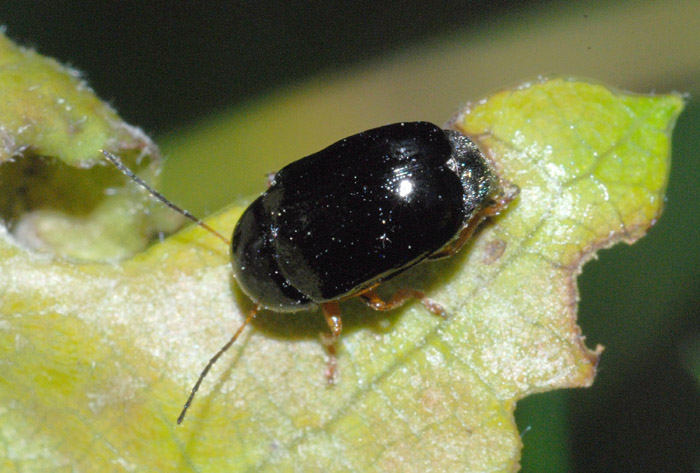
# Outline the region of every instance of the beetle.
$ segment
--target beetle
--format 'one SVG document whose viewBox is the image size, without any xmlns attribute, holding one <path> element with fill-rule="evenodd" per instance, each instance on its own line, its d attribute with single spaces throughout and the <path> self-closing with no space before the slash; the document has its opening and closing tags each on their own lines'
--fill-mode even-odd
<svg viewBox="0 0 700 473">
<path fill-rule="evenodd" d="M 386 301 L 375 290 L 378 285 L 421 262 L 451 256 L 460 249 L 483 219 L 499 213 L 517 195 L 517 188 L 498 177 L 491 163 L 473 141 L 458 131 L 446 130 L 427 122 L 402 122 L 371 129 L 348 137 L 286 166 L 270 177 L 270 187 L 248 206 L 236 224 L 230 241 L 198 218 L 174 204 L 136 176 L 115 156 L 102 149 L 104 156 L 159 200 L 217 236 L 230 247 L 233 273 L 237 283 L 254 304 L 244 323 L 208 363 L 200 375 L 176 423 L 181 423 L 203 380 L 215 362 L 233 343 L 261 309 L 283 312 L 293 312 L 320 307 L 331 332 L 327 344 L 331 355 L 328 375 L 332 379 L 335 343 L 343 329 L 339 301 L 356 296 L 373 309 L 383 311 L 399 306 L 411 298 L 419 299 L 428 310 L 438 315 L 444 315 L 444 309 L 416 289 L 401 289 Z"/>
</svg>

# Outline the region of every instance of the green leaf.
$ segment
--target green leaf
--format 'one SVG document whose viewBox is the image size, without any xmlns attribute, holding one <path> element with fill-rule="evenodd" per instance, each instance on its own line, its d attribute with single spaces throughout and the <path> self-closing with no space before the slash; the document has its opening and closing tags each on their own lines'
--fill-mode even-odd
<svg viewBox="0 0 700 473">
<path fill-rule="evenodd" d="M 128 163 L 141 171 L 143 178 L 152 179 L 159 165 L 160 157 L 157 148 L 142 131 L 123 122 L 112 109 L 97 98 L 77 73 L 28 49 L 18 47 L 0 34 L 0 160 L 3 169 L 0 175 L 0 217 L 19 240 L 35 249 L 80 259 L 103 260 L 124 257 L 144 248 L 153 233 L 175 229 L 182 219 L 156 206 L 151 216 L 133 210 L 136 204 L 150 207 L 151 203 L 140 194 L 123 188 L 123 178 L 106 166 L 95 168 L 95 164 L 105 165 L 99 152 L 100 148 L 110 149 L 123 155 Z"/>
<path fill-rule="evenodd" d="M 355 301 L 342 302 L 345 329 L 339 348 L 339 384 L 329 389 L 324 378 L 326 356 L 318 334 L 327 330 L 319 313 L 262 314 L 212 370 L 182 427 L 174 425 L 178 412 L 202 366 L 232 334 L 251 305 L 232 281 L 227 247 L 199 228 L 189 228 L 120 263 L 81 263 L 32 251 L 16 234 L 0 231 L 0 349 L 3 353 L 0 386 L 0 453 L 4 471 L 74 470 L 97 471 L 510 471 L 516 469 L 521 443 L 512 415 L 517 400 L 530 393 L 592 383 L 598 354 L 586 348 L 575 322 L 577 295 L 575 277 L 596 249 L 640 237 L 659 215 L 668 173 L 671 126 L 683 103 L 679 96 L 634 96 L 587 83 L 557 77 L 506 90 L 468 107 L 452 124 L 475 138 L 507 179 L 521 187 L 520 195 L 501 216 L 490 219 L 458 256 L 420 266 L 390 283 L 385 292 L 406 285 L 422 288 L 448 309 L 448 319 L 435 318 L 416 303 L 388 313 L 374 313 Z M 129 137 L 115 138 L 111 130 L 81 152 L 56 130 L 64 116 L 47 108 L 36 115 L 58 136 L 45 144 L 35 136 L 13 152 L 16 161 L 73 154 L 96 160 L 96 150 L 118 140 L 120 149 L 135 147 Z M 0 70 L 0 87 L 21 101 L 36 72 L 22 61 L 37 61 L 54 71 L 45 86 L 62 81 L 80 84 L 52 62 L 7 45 L 2 61 L 18 63 L 17 79 L 26 86 L 9 89 Z M 235 206 L 206 221 L 216 229 L 231 229 L 243 209 Z M 78 187 L 66 197 L 92 199 L 104 188 Z M 6 124 L 22 121 L 0 113 L 0 126 L 15 138 L 22 133 Z M 77 90 L 76 108 L 90 91 Z M 98 112 L 83 111 L 88 120 L 100 120 Z M 7 113 L 24 113 L 25 106 Z M 106 170 L 93 166 L 88 173 Z"/>
</svg>

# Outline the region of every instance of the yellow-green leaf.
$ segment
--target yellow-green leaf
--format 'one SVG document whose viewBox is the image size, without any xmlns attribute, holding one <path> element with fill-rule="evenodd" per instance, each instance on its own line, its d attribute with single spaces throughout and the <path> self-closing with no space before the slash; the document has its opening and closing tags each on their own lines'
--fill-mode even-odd
<svg viewBox="0 0 700 473">
<path fill-rule="evenodd" d="M 67 68 L 29 49 L 18 47 L 0 33 L 0 164 L 2 168 L 0 175 L 0 217 L 19 240 L 35 249 L 87 260 L 107 260 L 126 256 L 145 247 L 151 235 L 159 231 L 172 229 L 180 222 L 180 218 L 157 207 L 151 218 L 146 218 L 145 212 L 134 212 L 134 205 L 151 205 L 141 195 L 123 187 L 123 179 L 109 167 L 93 168 L 93 164 L 106 164 L 99 153 L 100 147 L 117 151 L 146 178 L 153 178 L 159 164 L 160 158 L 157 148 L 142 131 L 123 122 L 110 107 L 98 99 L 76 71 Z"/>
<path fill-rule="evenodd" d="M 339 384 L 327 388 L 324 373 L 326 356 L 318 334 L 327 329 L 319 313 L 277 314 L 264 312 L 211 372 L 182 427 L 174 421 L 202 366 L 233 333 L 251 304 L 237 289 L 228 265 L 228 248 L 199 228 L 190 228 L 121 263 L 78 263 L 29 249 L 4 229 L 0 229 L 0 353 L 0 465 L 4 471 L 432 471 L 513 471 L 517 466 L 521 442 L 512 417 L 516 401 L 529 393 L 562 387 L 590 385 L 598 355 L 585 347 L 575 322 L 577 295 L 575 277 L 597 248 L 638 238 L 659 217 L 669 165 L 670 129 L 683 104 L 678 96 L 635 96 L 574 80 L 552 78 L 506 90 L 468 107 L 452 124 L 477 140 L 507 179 L 521 187 L 520 195 L 503 214 L 488 221 L 469 244 L 454 258 L 421 265 L 385 287 L 418 286 L 448 309 L 448 319 L 435 318 L 416 303 L 390 313 L 374 313 L 352 300 L 342 304 L 345 330 L 339 348 Z M 14 151 L 15 162 L 42 156 L 63 158 L 62 137 L 43 145 L 27 139 L 27 147 Z M 234 207 L 207 221 L 217 229 L 230 230 L 243 209 Z M 32 69 L 17 58 L 19 81 L 32 81 Z M 74 198 L 92 199 L 104 189 L 76 188 Z M 9 48 L 12 53 L 42 62 L 35 54 Z M 42 128 L 62 119 L 48 111 Z M 5 89 L 0 69 L 0 87 L 22 98 L 23 88 Z M 94 148 L 109 146 L 111 131 Z"/>
</svg>

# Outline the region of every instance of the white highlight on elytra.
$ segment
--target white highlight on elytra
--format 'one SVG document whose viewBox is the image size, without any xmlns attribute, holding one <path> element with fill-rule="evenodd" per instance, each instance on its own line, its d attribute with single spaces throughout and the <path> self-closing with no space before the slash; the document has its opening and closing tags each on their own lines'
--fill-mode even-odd
<svg viewBox="0 0 700 473">
<path fill-rule="evenodd" d="M 400 181 L 399 186 L 398 192 L 400 197 L 407 197 L 413 190 L 413 182 L 409 179 L 404 179 Z"/>
</svg>

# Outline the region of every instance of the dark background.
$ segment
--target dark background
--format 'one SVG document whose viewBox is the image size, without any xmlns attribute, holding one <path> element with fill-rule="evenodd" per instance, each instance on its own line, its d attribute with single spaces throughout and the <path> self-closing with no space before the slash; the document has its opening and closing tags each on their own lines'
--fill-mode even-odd
<svg viewBox="0 0 700 473">
<path fill-rule="evenodd" d="M 1 2 L 0 23 L 6 25 L 9 36 L 22 44 L 36 47 L 42 54 L 57 58 L 80 69 L 101 97 L 112 101 L 126 120 L 156 134 L 166 132 L 198 118 L 292 83 L 312 77 L 324 71 L 347 67 L 395 51 L 400 51 L 435 37 L 496 21 L 506 8 L 510 15 L 528 9 L 531 2 L 480 1 L 474 2 L 404 2 L 386 3 L 364 0 L 349 2 L 284 2 L 265 0 L 253 2 L 172 2 L 155 5 L 151 2 L 84 2 L 64 1 L 48 2 Z"/>
<path fill-rule="evenodd" d="M 173 2 L 162 10 L 146 2 L 0 2 L 0 20 L 11 38 L 80 69 L 100 96 L 112 102 L 126 120 L 156 135 L 174 132 L 209 115 L 258 98 L 290 84 L 298 84 L 321 75 L 343 71 L 429 43 L 478 30 L 481 43 L 499 39 L 489 36 L 489 28 L 506 22 L 514 28 L 544 28 L 563 2 L 372 2 L 363 0 L 344 4 L 333 2 L 230 2 Z M 606 345 L 596 384 L 590 389 L 553 392 L 528 398 L 519 404 L 517 415 L 524 442 L 524 471 L 700 471 L 700 159 L 700 107 L 693 95 L 674 135 L 674 160 L 665 213 L 659 224 L 633 248 L 622 244 L 600 254 L 600 261 L 589 263 L 580 279 L 581 296 L 580 319 L 589 346 Z M 630 79 L 614 85 L 634 84 L 641 91 L 700 91 L 700 58 L 696 67 L 639 73 L 620 57 L 619 75 Z M 585 24 L 609 3 L 591 2 L 574 17 Z M 579 45 L 582 59 L 592 47 L 603 48 L 593 37 Z M 532 77 L 529 72 L 493 87 L 504 87 Z M 650 53 L 648 63 L 663 59 Z M 206 198 L 206 184 L 200 184 L 200 193 Z M 667 35 L 686 34 L 670 29 Z M 524 69 L 531 59 L 521 58 Z M 670 57 L 681 52 L 666 51 Z"/>
</svg>

